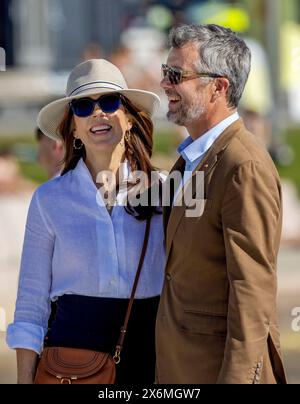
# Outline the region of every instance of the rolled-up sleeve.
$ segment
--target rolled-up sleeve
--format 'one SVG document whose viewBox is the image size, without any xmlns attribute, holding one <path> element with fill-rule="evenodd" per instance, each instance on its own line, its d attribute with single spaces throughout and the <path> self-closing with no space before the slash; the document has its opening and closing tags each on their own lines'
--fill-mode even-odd
<svg viewBox="0 0 300 404">
<path fill-rule="evenodd" d="M 38 189 L 33 196 L 29 209 L 26 226 L 23 248 L 16 306 L 14 318 L 14 322 L 9 325 L 7 332 L 7 343 L 10 348 L 21 348 L 30 349 L 38 353 L 42 351 L 44 337 L 47 331 L 49 314 L 50 314 L 50 299 L 52 258 L 55 238 L 48 220 L 39 201 Z"/>
</svg>

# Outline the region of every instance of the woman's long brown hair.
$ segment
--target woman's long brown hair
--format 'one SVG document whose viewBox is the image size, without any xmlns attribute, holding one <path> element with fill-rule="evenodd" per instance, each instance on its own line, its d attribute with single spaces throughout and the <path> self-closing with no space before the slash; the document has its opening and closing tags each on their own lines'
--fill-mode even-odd
<svg viewBox="0 0 300 404">
<path fill-rule="evenodd" d="M 128 161 L 132 171 L 143 171 L 148 176 L 149 185 L 151 182 L 151 172 L 159 170 L 152 165 L 151 160 L 153 149 L 153 123 L 148 113 L 139 109 L 130 102 L 126 97 L 122 96 L 122 104 L 132 123 L 132 127 L 128 135 L 124 137 L 125 147 L 125 157 Z M 86 153 L 84 145 L 79 149 L 74 149 L 73 144 L 74 140 L 73 133 L 74 126 L 73 117 L 73 113 L 69 107 L 65 113 L 61 122 L 57 129 L 57 133 L 63 140 L 65 145 L 64 168 L 61 174 L 62 175 L 75 168 L 78 162 L 82 157 L 85 161 Z M 138 220 L 144 220 L 155 213 L 160 214 L 162 210 L 155 206 L 151 206 L 149 188 L 149 206 L 141 206 L 133 207 L 128 203 L 125 207 L 126 211 Z M 161 184 L 154 184 L 160 188 Z"/>
</svg>

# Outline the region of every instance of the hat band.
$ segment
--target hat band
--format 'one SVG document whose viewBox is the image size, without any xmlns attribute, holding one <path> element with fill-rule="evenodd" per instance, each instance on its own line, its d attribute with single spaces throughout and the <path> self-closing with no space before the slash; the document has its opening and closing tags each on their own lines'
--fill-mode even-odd
<svg viewBox="0 0 300 404">
<path fill-rule="evenodd" d="M 91 82 L 80 86 L 78 87 L 69 94 L 69 97 L 73 95 L 74 96 L 79 94 L 85 91 L 93 89 L 97 89 L 104 88 L 114 90 L 121 90 L 125 89 L 123 87 L 111 82 L 101 81 L 94 81 L 96 82 Z"/>
</svg>

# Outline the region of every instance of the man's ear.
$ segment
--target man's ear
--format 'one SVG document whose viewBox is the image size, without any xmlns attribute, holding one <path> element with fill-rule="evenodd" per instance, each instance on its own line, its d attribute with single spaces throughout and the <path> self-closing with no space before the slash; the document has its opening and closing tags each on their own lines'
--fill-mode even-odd
<svg viewBox="0 0 300 404">
<path fill-rule="evenodd" d="M 215 79 L 214 86 L 215 86 L 215 90 L 213 94 L 213 101 L 222 96 L 225 96 L 225 99 L 229 88 L 230 84 L 229 80 L 227 78 L 223 77 Z"/>
</svg>

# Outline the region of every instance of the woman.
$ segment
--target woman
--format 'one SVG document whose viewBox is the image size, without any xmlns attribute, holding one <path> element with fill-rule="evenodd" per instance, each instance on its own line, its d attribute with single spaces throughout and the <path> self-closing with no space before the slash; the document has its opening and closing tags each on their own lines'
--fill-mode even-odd
<svg viewBox="0 0 300 404">
<path fill-rule="evenodd" d="M 38 125 L 45 134 L 55 140 L 62 139 L 65 147 L 64 169 L 62 175 L 40 186 L 32 198 L 27 221 L 14 323 L 9 326 L 7 333 L 8 346 L 17 350 L 18 383 L 33 383 L 37 359 L 46 340 L 46 346 L 58 346 L 91 349 L 113 353 L 124 319 L 143 243 L 146 217 L 151 216 L 151 228 L 147 251 L 139 281 L 120 363 L 117 367 L 117 383 L 152 383 L 154 379 L 154 326 L 159 296 L 162 285 L 164 261 L 162 216 L 156 207 L 135 206 L 128 201 L 125 207 L 127 185 L 133 189 L 136 182 L 133 172 L 137 170 L 142 171 L 150 182 L 151 172 L 155 170 L 151 163 L 153 125 L 150 117 L 159 103 L 159 97 L 147 91 L 128 89 L 120 70 L 106 60 L 96 59 L 79 64 L 70 74 L 65 98 L 52 102 L 41 110 L 38 119 Z M 55 300 L 57 304 L 56 315 L 48 332 L 50 306 Z M 114 188 L 105 181 L 107 171 L 117 176 Z"/>
</svg>

